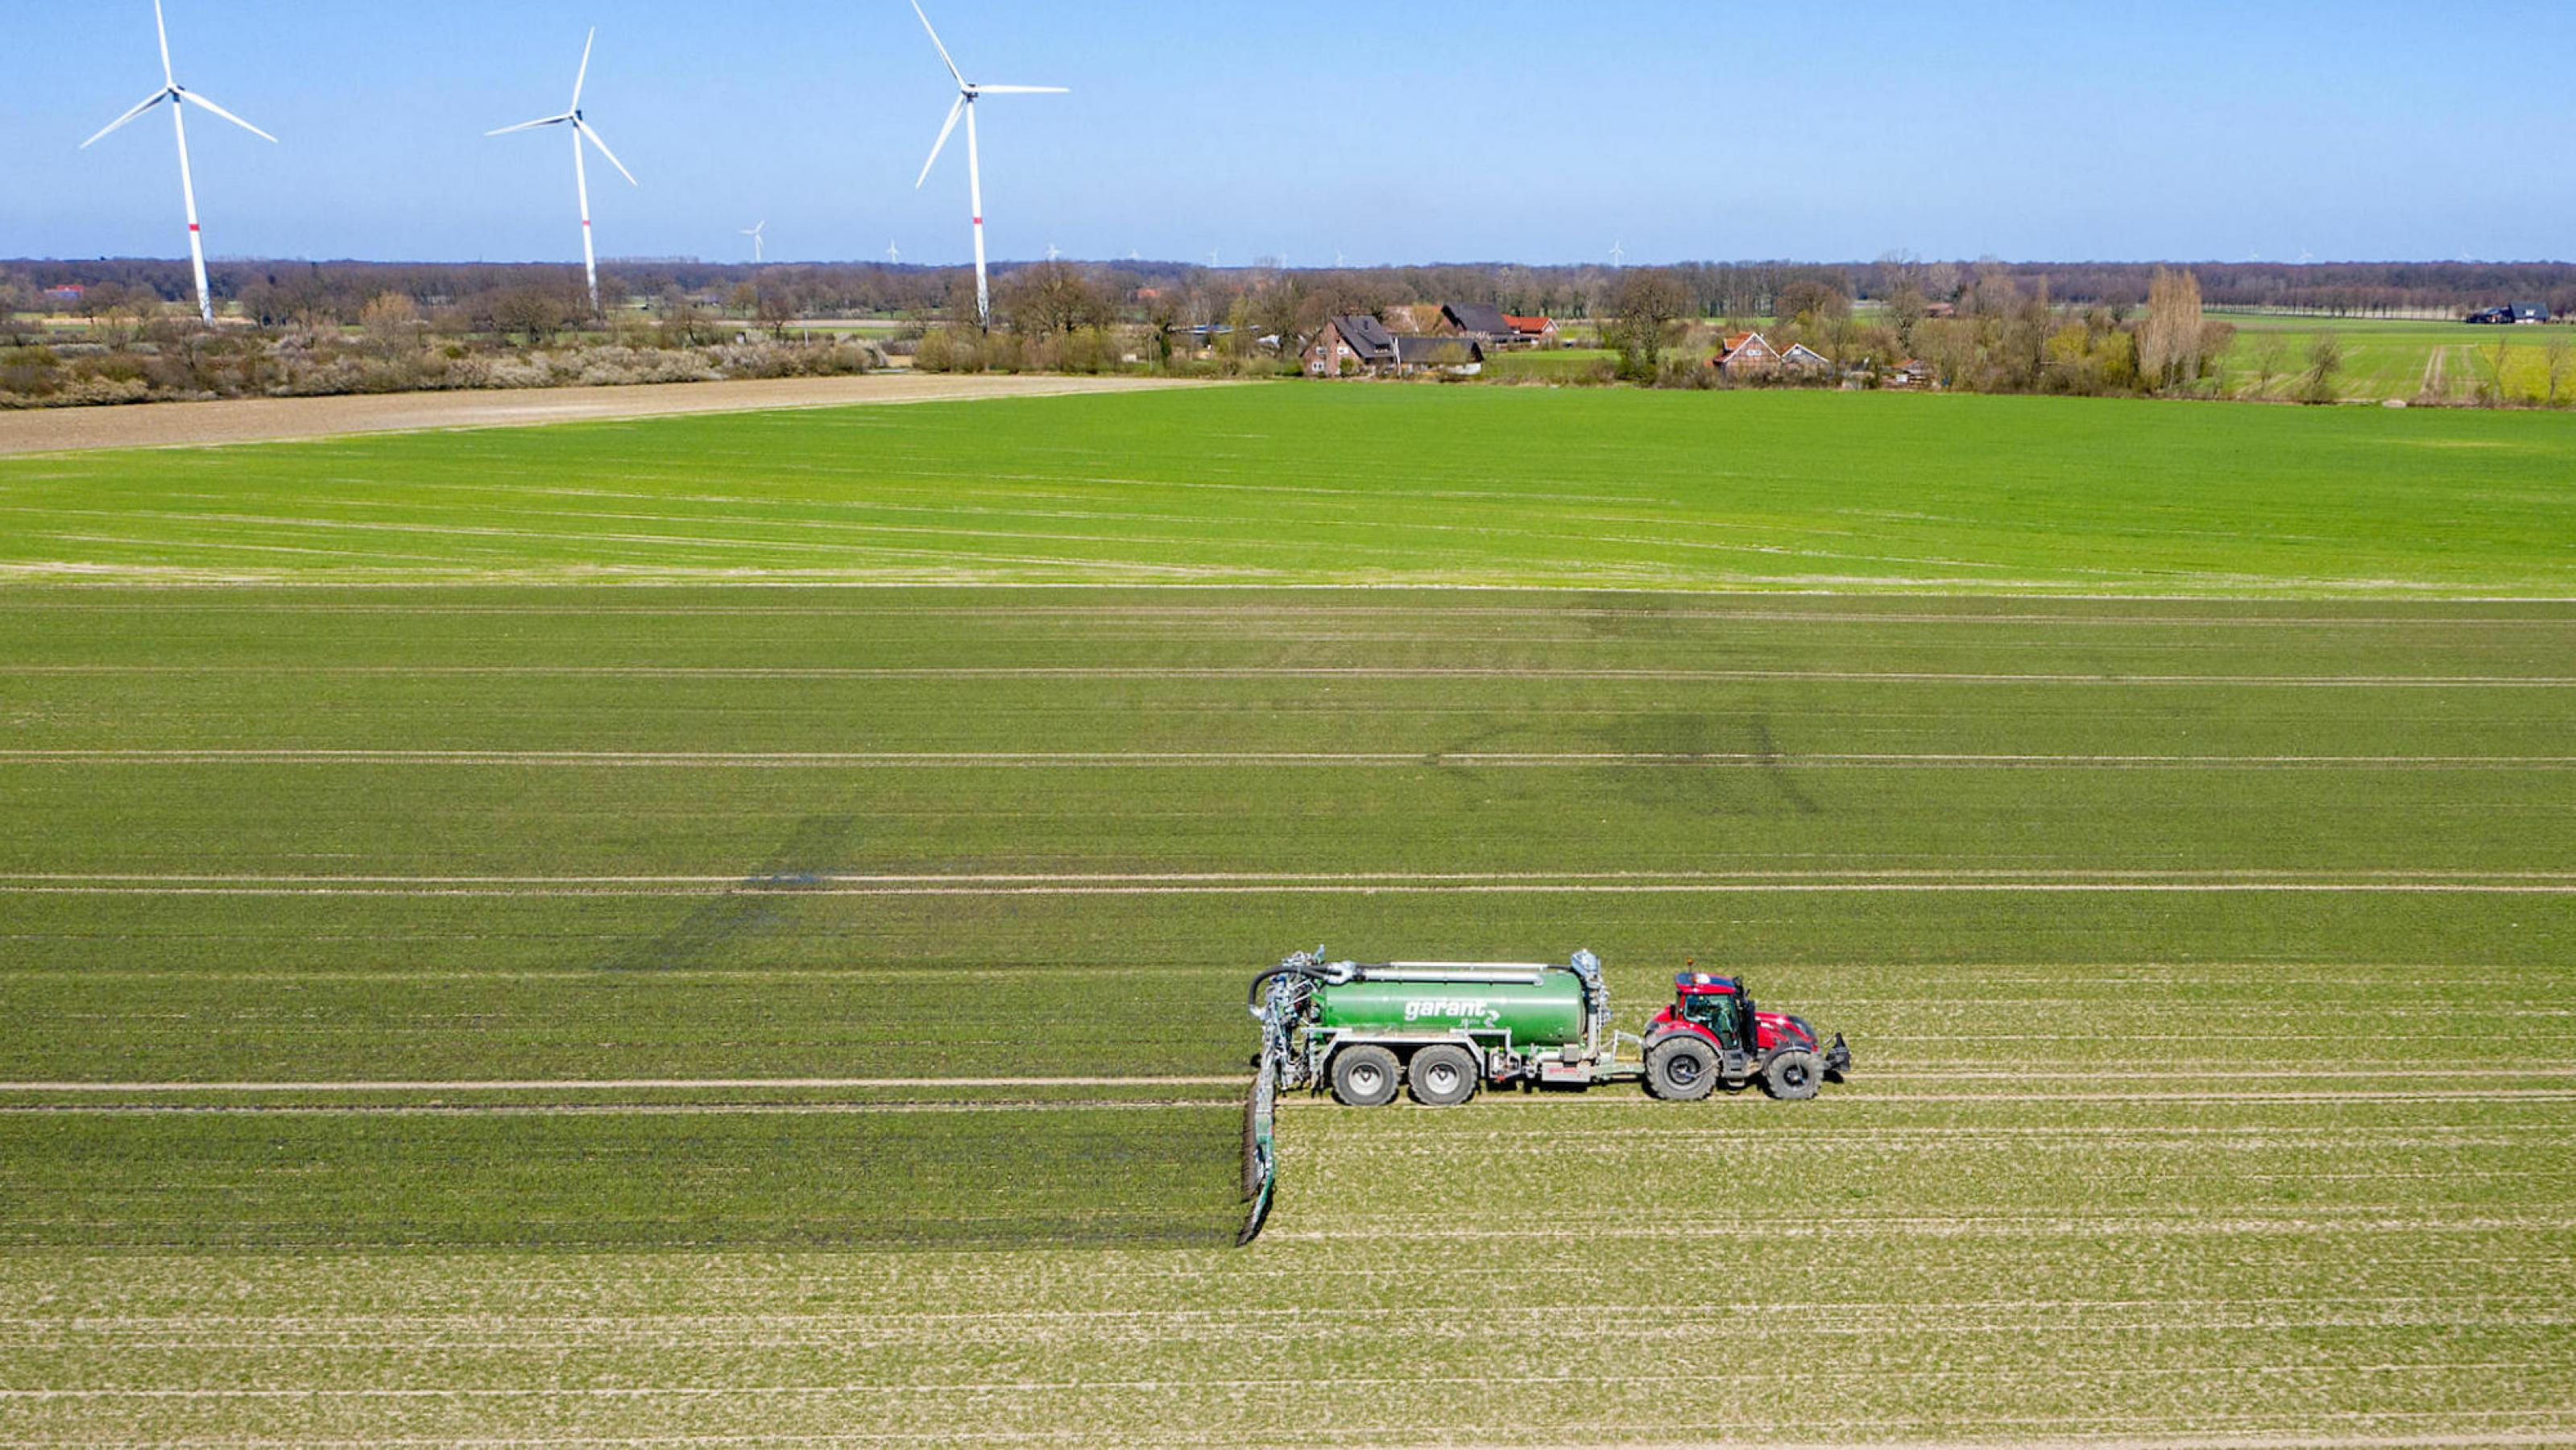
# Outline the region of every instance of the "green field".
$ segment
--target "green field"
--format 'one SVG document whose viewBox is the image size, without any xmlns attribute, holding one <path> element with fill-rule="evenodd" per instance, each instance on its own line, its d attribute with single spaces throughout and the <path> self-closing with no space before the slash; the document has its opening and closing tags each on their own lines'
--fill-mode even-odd
<svg viewBox="0 0 2576 1450">
<path fill-rule="evenodd" d="M 2576 418 L 2529 413 L 2500 419 L 2076 400 L 1788 394 L 1717 407 L 1692 396 L 1631 391 L 1342 389 L 1302 386 L 1177 392 L 1120 401 L 1012 400 L 969 408 L 861 408 L 223 449 L 15 460 L 0 498 L 0 578 L 139 582 L 692 582 L 1552 585 L 1594 588 L 2217 595 L 2576 596 L 2565 525 Z"/>
<path fill-rule="evenodd" d="M 2342 319 L 2242 314 L 2217 314 L 2238 329 L 2234 345 L 2224 362 L 2223 388 L 2231 397 L 2284 399 L 2298 396 L 2310 348 L 2319 335 L 2332 332 L 2345 349 L 2337 390 L 2346 400 L 2473 403 L 2493 397 L 2516 403 L 2576 403 L 2576 360 L 2563 365 L 2555 400 L 2550 395 L 2548 351 L 2555 344 L 2576 349 L 2576 326 L 2506 327 L 2395 319 Z M 2277 341 L 2275 376 L 2265 381 L 2260 362 L 2268 338 Z"/>
<path fill-rule="evenodd" d="M 2446 1446 L 2576 1440 L 2576 602 L 2576 418 L 1952 398 L 1264 387 L 1 462 L 0 959 L 0 1443 L 1411 1445 L 1946 1442 Z M 1631 1028 L 1685 957 L 1746 973 L 1763 998 L 1850 1034 L 1859 1067 L 1818 1103 L 1510 1098 L 1447 1112 L 1289 1104 L 1279 1207 L 1255 1246 L 1230 1248 L 1250 972 L 1317 941 L 1362 957 L 1602 954 Z M 1350 449 L 1400 452 L 1401 469 L 1319 470 Z"/>
</svg>

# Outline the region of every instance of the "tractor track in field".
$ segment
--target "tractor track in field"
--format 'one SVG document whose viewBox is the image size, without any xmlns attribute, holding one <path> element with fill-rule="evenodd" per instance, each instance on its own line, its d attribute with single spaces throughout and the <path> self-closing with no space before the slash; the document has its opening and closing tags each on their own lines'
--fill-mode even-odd
<svg viewBox="0 0 2576 1450">
<path fill-rule="evenodd" d="M 1832 752 L 1801 754 L 1758 752 L 1302 752 L 1298 751 L 822 752 L 190 747 L 186 748 L 0 748 L 0 765 L 399 765 L 564 768 L 955 770 L 1290 768 L 2028 770 L 2562 770 L 2576 768 L 2576 755 L 2101 754 Z"/>
<path fill-rule="evenodd" d="M 265 600 L 240 606 L 192 599 L 187 608 L 199 614 L 705 619 L 760 618 L 840 618 L 1172 623 L 1234 626 L 1248 620 L 1423 618 L 1422 604 L 1313 604 L 1302 600 L 1253 604 L 1033 604 L 872 606 L 862 602 L 828 605 L 698 605 L 655 603 L 471 604 L 426 599 L 388 605 L 352 599 L 318 603 Z M 1847 609 L 1659 609 L 1651 616 L 1659 628 L 1676 622 L 1937 625 L 1978 627 L 2036 625 L 2106 628 L 2178 627 L 2240 630 L 2382 628 L 2527 627 L 2567 630 L 2576 622 L 2562 613 L 2523 615 L 2349 615 L 2056 613 L 1987 611 L 1927 612 L 1870 609 L 1871 597 L 1853 597 Z M 1429 619 L 1633 620 L 1634 611 L 1595 607 L 1459 603 L 1476 591 L 1425 588 L 1424 593 L 1442 597 Z M 155 615 L 166 612 L 166 604 L 115 603 L 69 594 L 13 600 L 12 609 L 70 614 Z M 1401 635 L 1357 634 L 1325 638 L 1362 642 L 1449 642 L 1453 637 L 1417 629 Z M 1383 592 L 1372 586 L 1282 585 L 1276 591 L 1294 595 Z M 1086 585 L 1027 585 L 993 591 L 1036 595 L 1093 591 Z M 293 592 L 372 594 L 375 587 L 317 583 L 293 587 Z M 1598 644 L 1601 636 L 1513 637 L 1512 643 Z"/>
<path fill-rule="evenodd" d="M 1150 1112 L 1186 1109 L 1238 1111 L 1229 1099 L 1028 1099 L 945 1102 L 933 1101 L 874 1103 L 835 1102 L 615 1103 L 530 1103 L 226 1104 L 178 1103 L 0 1104 L 0 1117 L 86 1116 L 457 1117 L 855 1116 L 1127 1111 Z"/>
<path fill-rule="evenodd" d="M 119 664 L 20 663 L 0 665 L 0 676 L 263 675 L 306 677 L 629 678 L 652 680 L 1097 680 L 1174 682 L 1252 680 L 1466 680 L 1683 683 L 1811 682 L 1834 683 L 2172 688 L 2547 689 L 2576 687 L 2576 676 L 2171 674 L 1581 667 L 1534 665 L 1454 666 L 1038 666 L 807 666 Z"/>
<path fill-rule="evenodd" d="M 2067 873 L 2047 878 L 1888 879 L 1859 876 L 1841 879 L 1370 879 L 1246 878 L 1215 881 L 1160 881 L 1114 878 L 1046 882 L 1007 878 L 962 881 L 838 880 L 827 878 L 641 883 L 574 882 L 441 884 L 321 883 L 306 881 L 205 883 L 138 880 L 0 880 L 0 895 L 321 898 L 657 898 L 782 896 L 908 898 L 1022 898 L 1249 896 L 1409 896 L 1958 894 L 2115 895 L 2432 895 L 2550 897 L 2576 895 L 2576 878 L 2458 877 L 2378 879 L 2291 875 L 2264 879 L 2144 880 L 2126 876 Z"/>
<path fill-rule="evenodd" d="M 0 1082 L 0 1093 L 119 1094 L 239 1094 L 485 1092 L 721 1091 L 999 1089 L 1219 1086 L 1247 1087 L 1248 1074 L 1036 1077 L 1032 1076 L 944 1077 L 916 1076 L 750 1078 L 686 1078 L 411 1080 L 152 1082 L 72 1081 Z"/>
</svg>

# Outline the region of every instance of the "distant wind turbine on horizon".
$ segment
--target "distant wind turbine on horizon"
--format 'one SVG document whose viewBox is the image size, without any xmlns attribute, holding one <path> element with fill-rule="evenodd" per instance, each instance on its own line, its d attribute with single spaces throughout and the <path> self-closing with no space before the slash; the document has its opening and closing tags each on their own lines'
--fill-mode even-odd
<svg viewBox="0 0 2576 1450">
<path fill-rule="evenodd" d="M 1619 241 L 1615 241 L 1609 253 L 1614 268 L 1623 265 L 1624 253 L 1624 247 Z"/>
<path fill-rule="evenodd" d="M 201 319 L 210 325 L 214 319 L 184 122 L 184 109 L 191 104 L 276 144 L 277 138 L 199 94 L 176 83 L 161 0 L 154 0 L 156 27 L 164 73 L 164 87 L 80 144 L 85 149 L 166 101 L 171 103 L 195 289 Z"/>
<path fill-rule="evenodd" d="M 911 3 L 960 91 L 916 182 L 916 191 L 922 187 L 962 114 L 966 122 L 978 317 L 979 326 L 989 326 L 990 302 L 975 104 L 985 94 L 1067 94 L 1067 87 L 985 84 L 966 80 L 916 0 Z"/>
<path fill-rule="evenodd" d="M 890 264 L 899 264 L 901 259 L 901 253 L 896 244 L 890 241 L 886 254 Z"/>
<path fill-rule="evenodd" d="M 582 143 L 586 139 L 633 185 L 641 186 L 586 120 L 581 107 L 581 98 L 597 32 L 593 26 L 587 39 L 568 110 L 562 113 L 486 132 L 491 137 L 559 125 L 570 125 L 582 227 L 585 273 L 593 311 L 600 310 L 596 257 Z"/>
<path fill-rule="evenodd" d="M 751 238 L 754 248 L 756 265 L 765 260 L 764 236 L 766 224 L 764 220 L 752 228 L 743 230 L 741 234 Z"/>
</svg>

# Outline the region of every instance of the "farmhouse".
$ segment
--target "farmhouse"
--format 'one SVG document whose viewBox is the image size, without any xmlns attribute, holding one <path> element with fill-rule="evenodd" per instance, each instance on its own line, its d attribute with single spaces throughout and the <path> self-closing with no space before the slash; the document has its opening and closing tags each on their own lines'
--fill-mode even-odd
<svg viewBox="0 0 2576 1450">
<path fill-rule="evenodd" d="M 64 305 L 77 305 L 84 299 L 87 290 L 84 284 L 70 283 L 46 288 L 42 294 L 43 301 Z"/>
<path fill-rule="evenodd" d="M 1376 317 L 1361 314 L 1333 316 L 1300 352 L 1305 372 L 1310 377 L 1337 377 L 1347 370 L 1373 373 L 1393 367 L 1397 362 L 1396 339 Z"/>
<path fill-rule="evenodd" d="M 1783 371 L 1811 377 L 1829 375 L 1834 371 L 1833 364 L 1826 357 L 1803 344 L 1794 344 L 1780 353 L 1780 366 Z"/>
<path fill-rule="evenodd" d="M 1440 311 L 1438 331 L 1444 334 L 1471 337 L 1488 346 L 1519 346 L 1519 333 L 1498 307 L 1489 304 L 1452 302 L 1443 305 Z"/>
<path fill-rule="evenodd" d="M 1542 348 L 1558 346 L 1561 339 L 1559 329 L 1552 319 L 1544 316 L 1525 316 L 1506 314 L 1505 318 L 1523 344 Z"/>
<path fill-rule="evenodd" d="M 2547 323 L 2551 316 L 2549 305 L 2539 302 L 2518 302 L 2474 311 L 2464 320 L 2471 325 L 2535 325 Z"/>
<path fill-rule="evenodd" d="M 1777 371 L 1782 365 L 1782 355 L 1759 332 L 1745 332 L 1725 339 L 1710 365 L 1733 377 L 1751 377 L 1768 375 Z"/>
<path fill-rule="evenodd" d="M 1462 376 L 1472 376 L 1480 372 L 1485 358 L 1483 343 L 1473 336 L 1399 336 L 1393 337 L 1396 354 L 1395 371 L 1400 374 L 1440 371 Z"/>
</svg>

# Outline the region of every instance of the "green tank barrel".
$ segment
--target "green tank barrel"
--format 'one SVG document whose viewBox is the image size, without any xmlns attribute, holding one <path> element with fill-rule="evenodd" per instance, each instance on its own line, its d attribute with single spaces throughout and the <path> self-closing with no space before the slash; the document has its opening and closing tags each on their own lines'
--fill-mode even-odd
<svg viewBox="0 0 2576 1450">
<path fill-rule="evenodd" d="M 1534 983 L 1467 980 L 1364 980 L 1316 987 L 1314 1024 L 1319 1028 L 1376 1033 L 1440 1033 L 1463 1029 L 1510 1032 L 1512 1044 L 1522 1050 L 1569 1046 L 1585 1040 L 1585 988 L 1579 976 L 1559 967 L 1541 972 Z"/>
</svg>

